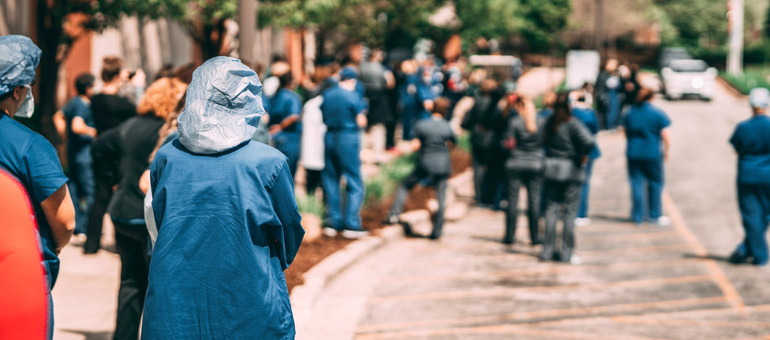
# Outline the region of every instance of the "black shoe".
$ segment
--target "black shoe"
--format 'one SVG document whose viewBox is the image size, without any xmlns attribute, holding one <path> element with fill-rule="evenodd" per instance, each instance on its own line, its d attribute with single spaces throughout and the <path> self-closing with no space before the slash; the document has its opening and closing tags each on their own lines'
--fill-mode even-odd
<svg viewBox="0 0 770 340">
<path fill-rule="evenodd" d="M 390 225 L 394 225 L 399 223 L 399 219 L 398 216 L 394 215 L 389 215 L 391 216 L 387 216 L 382 222 L 383 224 Z"/>
<path fill-rule="evenodd" d="M 728 259 L 728 263 L 729 262 L 733 264 L 740 264 L 747 263 L 749 259 L 749 257 L 735 252 L 733 253 L 732 253 Z"/>
<path fill-rule="evenodd" d="M 512 240 L 506 239 L 504 239 L 500 242 L 503 244 L 508 245 L 512 245 L 514 242 L 514 240 L 510 239 Z"/>
</svg>

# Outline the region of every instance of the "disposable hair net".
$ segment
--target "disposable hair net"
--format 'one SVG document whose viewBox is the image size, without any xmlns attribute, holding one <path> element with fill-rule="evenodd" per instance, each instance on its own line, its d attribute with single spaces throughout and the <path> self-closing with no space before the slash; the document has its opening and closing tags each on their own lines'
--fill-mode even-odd
<svg viewBox="0 0 770 340">
<path fill-rule="evenodd" d="M 18 86 L 26 85 L 32 82 L 35 76 L 35 69 L 39 62 L 41 54 L 41 50 L 35 45 L 29 37 L 18 35 L 7 35 L 0 37 L 0 96 L 9 92 L 15 87 Z"/>
<path fill-rule="evenodd" d="M 192 81 L 187 90 L 185 108 L 178 118 L 179 142 L 194 153 L 209 154 L 225 151 L 251 139 L 259 123 L 261 117 L 265 112 L 262 99 L 262 86 L 256 73 L 236 59 L 229 57 L 214 57 L 194 71 Z"/>
</svg>

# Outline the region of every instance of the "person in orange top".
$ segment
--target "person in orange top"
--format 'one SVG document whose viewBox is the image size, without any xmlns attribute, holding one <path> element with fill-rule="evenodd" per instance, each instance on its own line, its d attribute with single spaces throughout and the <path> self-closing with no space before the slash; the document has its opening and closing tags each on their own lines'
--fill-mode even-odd
<svg viewBox="0 0 770 340">
<path fill-rule="evenodd" d="M 31 204 L 25 188 L 12 176 L 0 168 L 0 216 L 2 216 L 2 229 L 3 235 L 0 239 L 0 296 L 2 303 L 0 309 L 0 339 L 45 339 L 47 334 L 47 287 L 37 233 L 37 226 Z"/>
</svg>

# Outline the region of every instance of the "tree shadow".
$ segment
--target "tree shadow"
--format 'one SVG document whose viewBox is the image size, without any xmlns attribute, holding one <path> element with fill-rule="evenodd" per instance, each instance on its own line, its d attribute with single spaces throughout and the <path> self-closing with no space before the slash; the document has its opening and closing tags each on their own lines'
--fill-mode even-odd
<svg viewBox="0 0 770 340">
<path fill-rule="evenodd" d="M 75 334 L 79 334 L 85 336 L 85 340 L 108 340 L 112 339 L 113 335 L 113 331 L 100 331 L 102 332 L 96 331 L 78 330 L 68 329 L 62 329 L 61 331 Z"/>
</svg>

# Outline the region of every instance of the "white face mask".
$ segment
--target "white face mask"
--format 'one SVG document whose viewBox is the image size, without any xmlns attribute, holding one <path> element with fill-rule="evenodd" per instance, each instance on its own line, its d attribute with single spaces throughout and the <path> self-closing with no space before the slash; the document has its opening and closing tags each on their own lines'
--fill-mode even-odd
<svg viewBox="0 0 770 340">
<path fill-rule="evenodd" d="M 22 118 L 31 118 L 34 112 L 35 107 L 34 106 L 34 98 L 32 94 L 32 90 L 30 85 L 23 86 L 28 89 L 27 94 L 24 100 L 14 116 Z"/>
</svg>

